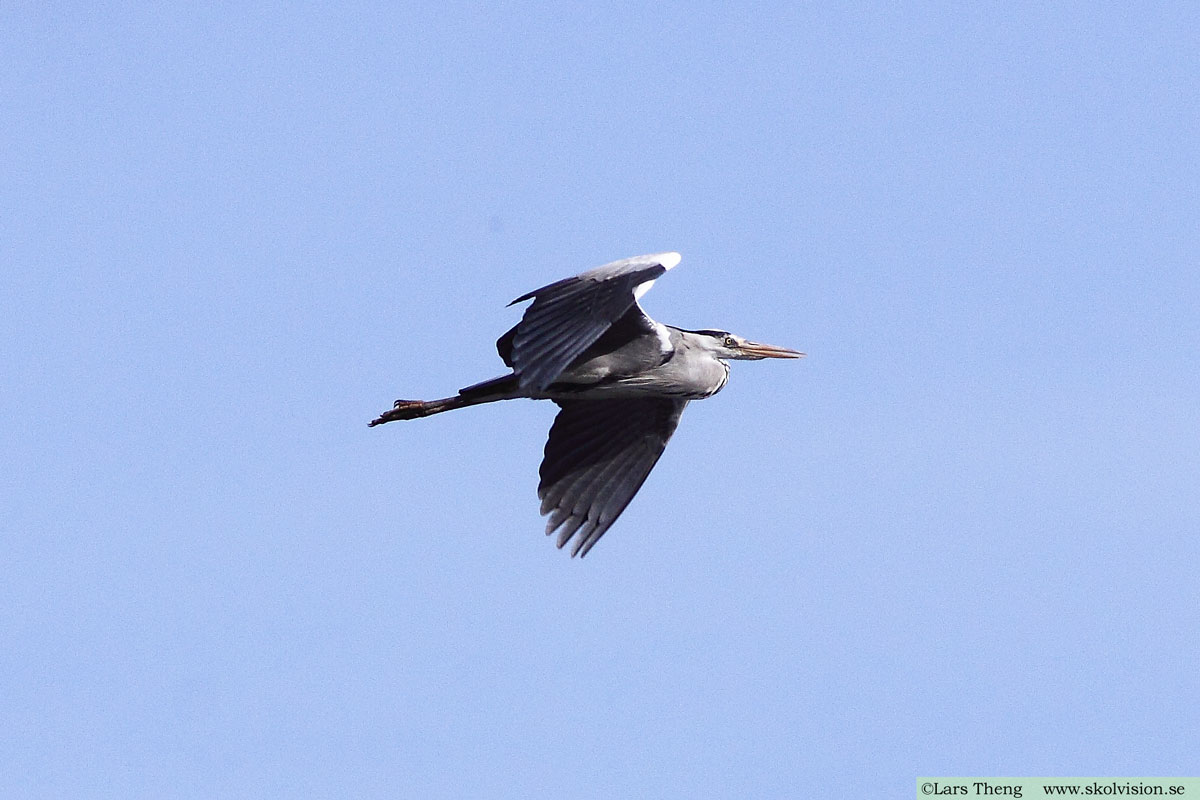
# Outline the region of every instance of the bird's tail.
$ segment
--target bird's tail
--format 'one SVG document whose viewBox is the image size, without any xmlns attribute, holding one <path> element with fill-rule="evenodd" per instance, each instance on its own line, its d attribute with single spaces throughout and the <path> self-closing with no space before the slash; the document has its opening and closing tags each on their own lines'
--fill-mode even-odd
<svg viewBox="0 0 1200 800">
<path fill-rule="evenodd" d="M 463 389 L 455 396 L 430 401 L 410 400 L 396 400 L 392 409 L 385 412 L 369 423 L 371 427 L 393 421 L 414 419 L 474 405 L 517 397 L 518 382 L 515 375 L 507 375 L 480 383 Z"/>
</svg>

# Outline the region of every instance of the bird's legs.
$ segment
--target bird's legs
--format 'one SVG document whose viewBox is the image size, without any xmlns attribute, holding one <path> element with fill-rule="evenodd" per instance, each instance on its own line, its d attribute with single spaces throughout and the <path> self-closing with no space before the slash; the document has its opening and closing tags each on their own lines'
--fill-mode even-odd
<svg viewBox="0 0 1200 800">
<path fill-rule="evenodd" d="M 371 427 L 393 421 L 414 419 L 465 407 L 523 396 L 519 390 L 515 374 L 511 374 L 473 385 L 462 390 L 455 396 L 430 401 L 408 400 L 396 400 L 393 407 L 369 423 Z"/>
<path fill-rule="evenodd" d="M 430 401 L 408 400 L 396 400 L 392 409 L 385 412 L 369 423 L 371 427 L 393 421 L 413 419 L 459 408 L 468 404 L 459 396 Z"/>
</svg>

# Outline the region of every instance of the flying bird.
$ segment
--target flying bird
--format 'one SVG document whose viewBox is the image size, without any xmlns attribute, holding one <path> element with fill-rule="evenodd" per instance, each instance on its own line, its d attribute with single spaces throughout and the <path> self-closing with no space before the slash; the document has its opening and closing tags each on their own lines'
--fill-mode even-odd
<svg viewBox="0 0 1200 800">
<path fill-rule="evenodd" d="M 805 354 L 783 347 L 755 343 L 723 330 L 686 330 L 658 323 L 645 314 L 638 301 L 655 281 L 682 260 L 678 253 L 669 252 L 618 260 L 517 297 L 510 305 L 532 300 L 520 322 L 497 340 L 498 353 L 512 373 L 464 388 L 454 396 L 431 401 L 399 400 L 369 425 L 412 419 L 474 405 L 518 398 L 549 399 L 561 407 L 550 430 L 540 469 L 539 498 L 548 536 L 558 529 L 557 545 L 560 549 L 574 538 L 571 555 L 584 556 L 624 511 L 663 452 L 688 402 L 714 395 L 724 387 L 729 375 L 728 359 L 800 358 Z"/>
</svg>

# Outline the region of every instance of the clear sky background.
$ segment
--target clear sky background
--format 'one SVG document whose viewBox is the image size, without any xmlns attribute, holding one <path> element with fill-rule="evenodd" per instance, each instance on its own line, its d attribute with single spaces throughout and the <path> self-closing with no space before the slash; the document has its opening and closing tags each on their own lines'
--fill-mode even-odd
<svg viewBox="0 0 1200 800">
<path fill-rule="evenodd" d="M 0 795 L 7 797 L 911 797 L 916 775 L 1196 775 L 1200 770 L 1200 156 L 1200 5 L 1181 3 L 598 4 L 152 5 L 9 3 L 0 8 L 0 535 Z M 572 560 L 544 537 L 534 489 L 552 404 L 517 401 L 368 430 L 366 422 L 398 397 L 433 398 L 504 371 L 492 344 L 520 315 L 504 303 L 537 286 L 620 257 L 669 249 L 685 258 L 642 302 L 655 318 L 687 328 L 717 327 L 810 353 L 804 362 L 737 363 L 722 394 L 690 406 L 666 454 L 630 508 L 586 560 Z"/>
</svg>

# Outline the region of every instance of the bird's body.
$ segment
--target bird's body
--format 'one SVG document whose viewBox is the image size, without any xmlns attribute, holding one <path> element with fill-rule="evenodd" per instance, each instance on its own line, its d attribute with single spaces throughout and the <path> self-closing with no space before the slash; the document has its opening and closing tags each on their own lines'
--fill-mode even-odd
<svg viewBox="0 0 1200 800">
<path fill-rule="evenodd" d="M 721 359 L 703 357 L 703 335 L 656 323 L 655 336 L 627 335 L 627 331 L 611 329 L 561 373 L 543 390 L 533 390 L 516 396 L 554 400 L 587 399 L 609 399 L 619 397 L 671 396 L 683 399 L 700 399 L 711 396 L 723 388 L 729 373 L 728 364 Z"/>
<path fill-rule="evenodd" d="M 551 430 L 540 472 L 541 513 L 549 516 L 547 534 L 559 528 L 558 547 L 579 534 L 571 554 L 584 555 L 624 510 L 662 453 L 687 402 L 716 394 L 728 380 L 728 359 L 796 358 L 804 355 L 792 350 L 750 342 L 720 330 L 691 331 L 657 323 L 644 313 L 637 301 L 657 278 L 680 261 L 679 254 L 665 253 L 620 260 L 538 289 L 512 302 L 533 301 L 520 322 L 497 341 L 498 352 L 513 373 L 465 388 L 457 396 L 431 401 L 399 401 L 370 425 L 420 417 L 477 404 L 517 398 L 550 399 L 562 408 Z"/>
<path fill-rule="evenodd" d="M 564 389 L 568 394 L 579 386 L 576 396 L 599 398 L 625 396 L 672 396 L 687 399 L 701 399 L 717 393 L 728 380 L 729 364 L 719 359 L 693 355 L 699 346 L 700 335 L 663 324 L 654 338 L 642 337 L 626 342 L 607 352 L 603 347 L 584 353 L 580 361 L 565 370 L 547 390 L 549 399 L 559 399 Z"/>
</svg>

